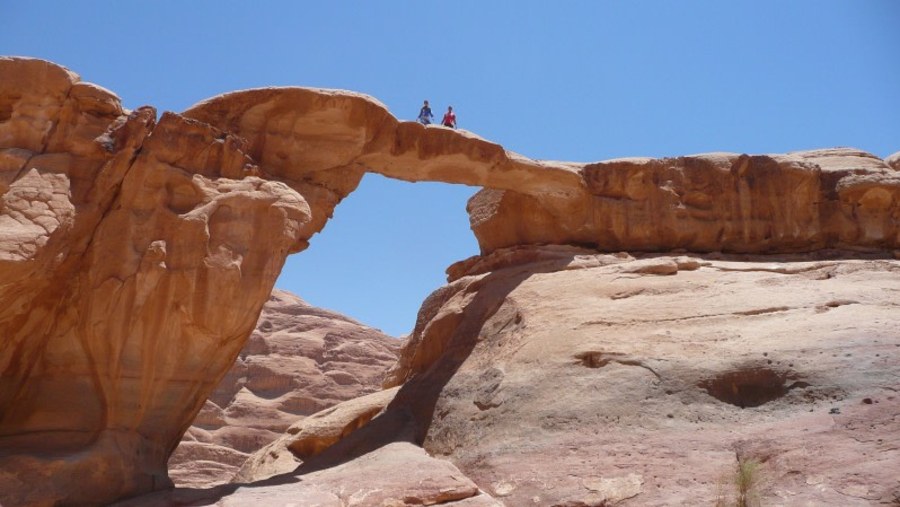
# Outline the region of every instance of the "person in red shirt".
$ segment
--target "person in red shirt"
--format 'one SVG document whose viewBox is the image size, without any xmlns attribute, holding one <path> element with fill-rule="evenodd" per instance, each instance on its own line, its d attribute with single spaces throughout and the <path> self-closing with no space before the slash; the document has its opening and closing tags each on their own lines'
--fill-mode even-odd
<svg viewBox="0 0 900 507">
<path fill-rule="evenodd" d="M 457 124 L 456 116 L 453 110 L 452 106 L 449 106 L 447 111 L 443 117 L 442 121 L 442 125 L 455 129 Z"/>
</svg>

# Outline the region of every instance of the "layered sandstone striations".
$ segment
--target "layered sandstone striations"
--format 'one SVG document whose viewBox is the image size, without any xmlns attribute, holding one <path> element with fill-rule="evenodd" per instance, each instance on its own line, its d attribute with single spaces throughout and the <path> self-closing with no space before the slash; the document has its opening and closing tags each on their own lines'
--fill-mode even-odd
<svg viewBox="0 0 900 507">
<path fill-rule="evenodd" d="M 168 462 L 170 475 L 177 486 L 199 487 L 228 482 L 252 453 L 280 436 L 289 426 L 333 405 L 378 391 L 387 369 L 396 362 L 400 341 L 337 313 L 311 306 L 290 293 L 276 289 L 264 306 L 256 327 L 234 364 L 210 396 Z"/>
<path fill-rule="evenodd" d="M 281 474 L 294 472 L 300 465 L 338 443 L 356 430 L 366 425 L 386 407 L 396 395 L 398 388 L 394 387 L 349 400 L 293 424 L 280 437 L 253 454 L 241 466 L 233 481 L 239 483 L 251 483 L 267 479 Z"/>
<path fill-rule="evenodd" d="M 785 473 L 774 496 L 813 489 L 852 502 L 888 498 L 892 487 L 882 472 L 896 466 L 894 450 L 857 422 L 871 416 L 870 429 L 896 435 L 892 389 L 896 382 L 892 302 L 895 266 L 892 261 L 835 260 L 808 266 L 791 257 L 757 258 L 736 263 L 693 257 L 633 261 L 629 254 L 567 262 L 568 248 L 533 248 L 537 244 L 589 246 L 604 251 L 664 251 L 784 254 L 839 248 L 844 259 L 900 250 L 897 155 L 885 161 L 853 148 L 777 155 L 708 154 L 670 159 L 632 159 L 583 164 L 531 161 L 468 133 L 398 121 L 373 99 L 347 92 L 289 88 L 244 91 L 214 97 L 180 114 L 123 109 L 117 96 L 51 63 L 31 59 L 0 58 L 0 329 L 5 342 L 0 351 L 0 504 L 9 505 L 92 504 L 169 486 L 165 462 L 215 386 L 232 365 L 253 329 L 286 255 L 304 249 L 366 170 L 411 181 L 442 181 L 487 187 L 470 201 L 471 222 L 484 255 L 451 269 L 454 283 L 430 296 L 391 383 L 407 382 L 385 411 L 363 428 L 379 428 L 384 450 L 407 452 L 389 437 L 392 428 L 454 460 L 481 488 L 516 505 L 529 502 L 612 503 L 640 495 L 649 504 L 691 490 L 685 484 L 706 479 L 717 452 L 754 454 Z M 662 463 L 690 457 L 663 442 L 644 473 L 581 438 L 593 431 L 624 455 L 670 426 L 685 431 L 668 436 L 692 444 L 702 461 L 696 477 L 675 473 L 648 496 Z M 806 425 L 813 442 L 838 441 L 848 451 L 836 455 L 823 444 L 821 452 L 857 478 L 833 470 L 790 483 L 815 466 L 786 444 L 795 425 Z M 556 455 L 544 487 L 520 464 L 543 463 L 553 442 L 571 446 L 571 463 Z M 787 392 L 753 407 L 733 394 L 750 381 L 750 392 Z M 626 414 L 619 409 L 623 388 L 644 402 Z M 758 452 L 761 435 L 772 435 L 772 454 Z M 872 470 L 847 457 L 879 456 Z M 872 375 L 862 377 L 854 360 L 863 356 Z M 735 427 L 757 448 L 734 441 Z M 563 402 L 566 389 L 579 394 L 578 403 Z M 800 460 L 782 469 L 775 455 Z M 466 485 L 467 499 L 485 496 Z M 803 273 L 825 273 L 822 284 Z M 851 328 L 858 314 L 872 317 Z"/>
<path fill-rule="evenodd" d="M 900 172 L 872 154 L 846 148 L 773 155 L 745 155 L 720 153 L 663 159 L 619 159 L 584 165 L 581 169 L 584 187 L 576 196 L 537 196 L 521 191 L 486 189 L 475 195 L 469 203 L 472 227 L 484 252 L 524 244 L 563 244 L 590 245 L 606 251 L 624 250 L 763 253 L 806 252 L 827 248 L 846 248 L 870 250 L 896 249 L 900 243 Z"/>
</svg>

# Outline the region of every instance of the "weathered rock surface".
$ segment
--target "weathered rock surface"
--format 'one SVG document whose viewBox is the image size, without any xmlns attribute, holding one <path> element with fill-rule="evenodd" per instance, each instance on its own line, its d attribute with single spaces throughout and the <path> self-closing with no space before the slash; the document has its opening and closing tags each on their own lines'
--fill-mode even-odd
<svg viewBox="0 0 900 507">
<path fill-rule="evenodd" d="M 311 306 L 293 294 L 275 289 L 265 305 L 256 327 L 234 364 L 211 395 L 168 462 L 170 478 L 180 487 L 205 487 L 228 482 L 251 454 L 277 438 L 291 426 L 311 415 L 341 402 L 378 391 L 386 370 L 396 362 L 400 341 L 337 313 Z"/>
<path fill-rule="evenodd" d="M 896 170 L 900 170 L 900 152 L 896 152 L 889 156 L 885 159 L 885 163 L 891 167 Z"/>
<path fill-rule="evenodd" d="M 120 507 L 195 505 L 240 506 L 253 505 L 294 505 L 308 507 L 342 507 L 440 505 L 455 507 L 498 507 L 502 505 L 479 490 L 477 486 L 449 462 L 429 457 L 421 447 L 407 442 L 392 442 L 348 462 L 298 475 L 280 475 L 269 480 L 247 485 L 227 485 L 205 490 L 180 489 L 170 492 L 160 492 L 116 504 Z"/>
<path fill-rule="evenodd" d="M 285 502 L 319 502 L 319 472 L 329 470 L 328 480 L 351 485 L 346 493 L 363 505 L 381 505 L 384 496 L 368 502 L 369 482 L 357 482 L 355 470 L 403 442 L 420 442 L 435 457 L 413 462 L 417 472 L 441 475 L 430 466 L 449 459 L 481 492 L 470 501 L 515 505 L 701 505 L 734 500 L 733 480 L 738 462 L 760 462 L 754 494 L 765 505 L 889 505 L 899 497 L 900 436 L 900 339 L 896 332 L 900 319 L 895 296 L 900 290 L 900 261 L 878 258 L 847 259 L 842 252 L 824 251 L 814 256 L 631 256 L 571 247 L 532 247 L 505 250 L 454 266 L 458 279 L 432 296 L 423 307 L 418 328 L 392 378 L 403 386 L 344 403 L 300 422 L 247 463 L 238 485 L 212 491 L 181 491 L 137 500 L 132 505 L 174 505 L 191 500 L 230 505 L 253 498 Z M 419 503 L 401 492 L 420 481 L 412 474 L 404 480 L 377 484 L 382 494 Z M 305 463 L 288 449 L 293 441 L 314 450 Z M 305 446 L 321 434 L 339 434 L 342 440 L 327 440 L 330 446 Z M 387 403 L 374 420 L 368 418 Z"/>
<path fill-rule="evenodd" d="M 52 64 L 35 60 L 2 58 L 0 64 L 0 151 L 3 164 L 2 213 L 0 327 L 6 343 L 0 350 L 0 501 L 5 505 L 33 505 L 103 503 L 128 494 L 170 486 L 164 464 L 208 394 L 234 360 L 251 330 L 287 255 L 299 247 L 301 225 L 311 220 L 308 205 L 288 186 L 247 175 L 249 159 L 240 152 L 237 140 L 208 126 L 166 113 L 157 123 L 152 108 L 123 112 L 116 96 Z"/>
<path fill-rule="evenodd" d="M 900 321 L 900 260 L 841 258 L 836 252 L 800 257 L 657 256 L 638 259 L 626 254 L 608 255 L 574 248 L 546 248 L 498 251 L 434 294 L 423 307 L 420 323 L 394 375 L 394 384 L 407 380 L 388 410 L 408 411 L 417 417 L 425 449 L 454 463 L 483 490 L 509 505 L 713 505 L 721 482 L 728 497 L 737 461 L 758 460 L 762 505 L 853 505 L 890 504 L 899 498 L 900 436 Z"/>
<path fill-rule="evenodd" d="M 249 152 L 273 174 L 302 186 L 312 184 L 345 194 L 355 188 L 364 170 L 410 181 L 438 181 L 485 186 L 469 203 L 472 226 L 483 252 L 524 244 L 561 244 L 590 245 L 603 250 L 665 251 L 679 249 L 700 252 L 720 251 L 748 253 L 808 252 L 825 248 L 900 249 L 900 174 L 893 159 L 888 163 L 868 153 L 846 147 L 776 155 L 749 155 L 715 153 L 667 159 L 634 158 L 583 164 L 529 160 L 468 133 L 396 121 L 381 105 L 363 97 L 330 91 L 298 89 L 267 89 L 236 92 L 209 99 L 183 113 L 249 140 Z M 313 220 L 317 231 L 324 225 L 325 216 Z M 298 187 L 305 196 L 310 190 Z"/>
<path fill-rule="evenodd" d="M 764 253 L 807 252 L 827 248 L 849 248 L 873 250 L 896 249 L 900 243 L 900 174 L 896 168 L 870 154 L 849 148 L 754 156 L 717 153 L 667 159 L 621 159 L 585 165 L 581 169 L 585 189 L 579 196 L 537 196 L 518 191 L 487 189 L 475 194 L 469 204 L 472 227 L 484 252 L 524 244 L 559 244 L 590 245 L 606 251 L 672 251 Z"/>
<path fill-rule="evenodd" d="M 570 505 L 627 502 L 662 503 L 665 495 L 696 494 L 686 473 L 671 473 L 671 462 L 696 452 L 698 481 L 736 450 L 761 456 L 759 439 L 768 434 L 779 457 L 791 456 L 791 469 L 773 457 L 764 460 L 785 474 L 767 494 L 813 502 L 883 500 L 893 493 L 884 470 L 896 469 L 896 448 L 881 444 L 870 430 L 896 436 L 894 349 L 867 352 L 876 343 L 895 345 L 895 309 L 883 299 L 893 293 L 893 262 L 830 261 L 808 272 L 829 272 L 836 281 L 816 283 L 795 270 L 803 259 L 778 257 L 736 263 L 691 257 L 632 262 L 628 255 L 584 258 L 581 271 L 565 260 L 567 247 L 539 251 L 521 246 L 534 244 L 587 245 L 601 250 L 766 253 L 816 252 L 826 248 L 882 253 L 900 250 L 900 179 L 895 155 L 885 161 L 850 148 L 778 155 L 709 154 L 671 159 L 633 159 L 584 164 L 531 161 L 466 132 L 399 122 L 374 100 L 354 93 L 293 88 L 252 90 L 214 97 L 180 114 L 123 110 L 117 96 L 54 64 L 32 59 L 0 58 L 0 335 L 0 503 L 7 505 L 95 504 L 170 486 L 164 463 L 212 391 L 237 358 L 256 322 L 286 255 L 302 250 L 366 170 L 412 181 L 434 180 L 487 187 L 470 201 L 471 223 L 484 254 L 450 270 L 458 280 L 426 300 L 415 335 L 390 382 L 410 379 L 384 413 L 385 420 L 411 413 L 428 450 L 447 455 L 478 484 L 513 504 L 569 498 Z M 836 468 L 810 479 L 819 497 L 788 480 L 818 466 L 790 443 L 796 424 L 807 424 L 806 437 Z M 720 400 L 750 379 L 755 394 L 759 383 L 792 386 L 782 397 L 743 410 Z M 539 488 L 519 466 L 543 464 L 552 445 L 569 445 L 575 427 L 584 439 L 596 428 L 596 441 L 575 441 L 569 458 L 554 455 L 550 473 Z M 201 423 L 214 426 L 231 417 L 252 418 L 253 399 L 244 388 L 222 414 L 211 408 L 201 414 Z M 650 450 L 646 472 L 619 457 L 669 427 L 684 429 Z M 605 385 L 599 396 L 564 401 L 563 393 Z M 866 377 L 842 351 L 848 345 L 868 360 Z M 626 412 L 624 387 L 643 404 Z M 756 356 L 764 352 L 791 366 L 776 368 Z M 514 401 L 507 403 L 495 395 L 502 385 Z M 863 453 L 876 464 L 868 468 L 854 460 Z M 737 427 L 750 444 L 738 444 L 732 432 Z M 674 394 L 660 397 L 654 378 Z M 824 407 L 842 411 L 817 420 Z M 508 268 L 533 256 L 531 267 Z M 875 421 L 866 427 L 853 425 L 867 416 Z M 672 411 L 663 421 L 653 407 Z M 588 273 L 591 283 L 568 278 Z M 811 407 L 813 420 L 797 415 Z"/>
<path fill-rule="evenodd" d="M 183 115 L 247 139 L 247 151 L 269 174 L 292 184 L 304 195 L 318 199 L 328 192 L 345 195 L 354 189 L 365 171 L 408 181 L 438 181 L 513 190 L 542 195 L 579 196 L 584 186 L 577 164 L 535 161 L 510 152 L 469 132 L 434 126 L 426 127 L 415 122 L 398 122 L 384 106 L 368 96 L 344 91 L 298 88 L 267 88 L 234 92 L 211 98 L 186 110 Z M 322 218 L 314 221 L 319 227 L 325 223 Z"/>
<path fill-rule="evenodd" d="M 395 387 L 343 402 L 331 408 L 315 414 L 292 425 L 284 434 L 249 457 L 234 476 L 233 482 L 249 483 L 267 479 L 276 475 L 292 472 L 306 460 L 316 456 L 365 425 L 386 407 L 399 389 Z"/>
</svg>

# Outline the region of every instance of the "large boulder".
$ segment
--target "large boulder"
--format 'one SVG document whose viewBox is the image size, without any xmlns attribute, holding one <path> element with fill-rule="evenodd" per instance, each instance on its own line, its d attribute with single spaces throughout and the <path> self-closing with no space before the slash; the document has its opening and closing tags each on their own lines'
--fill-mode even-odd
<svg viewBox="0 0 900 507">
<path fill-rule="evenodd" d="M 245 461 L 233 478 L 233 482 L 248 483 L 264 480 L 277 475 L 292 472 L 306 460 L 316 456 L 367 424 L 391 402 L 399 388 L 394 387 L 349 400 L 299 421 L 288 428 L 283 435 L 256 452 Z"/>
</svg>

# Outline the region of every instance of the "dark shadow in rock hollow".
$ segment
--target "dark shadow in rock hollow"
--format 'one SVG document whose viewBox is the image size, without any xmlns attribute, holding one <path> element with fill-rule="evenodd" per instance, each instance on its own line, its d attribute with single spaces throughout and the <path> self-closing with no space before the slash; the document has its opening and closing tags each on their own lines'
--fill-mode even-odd
<svg viewBox="0 0 900 507">
<path fill-rule="evenodd" d="M 786 381 L 796 379 L 797 373 L 782 371 L 760 366 L 746 366 L 728 371 L 699 383 L 698 387 L 702 388 L 711 396 L 723 402 L 742 408 L 757 407 L 785 396 L 791 389 L 809 387 L 808 383 L 799 380 L 788 385 Z"/>
</svg>

